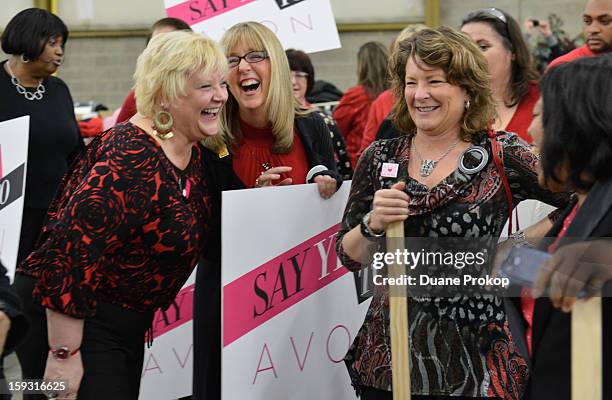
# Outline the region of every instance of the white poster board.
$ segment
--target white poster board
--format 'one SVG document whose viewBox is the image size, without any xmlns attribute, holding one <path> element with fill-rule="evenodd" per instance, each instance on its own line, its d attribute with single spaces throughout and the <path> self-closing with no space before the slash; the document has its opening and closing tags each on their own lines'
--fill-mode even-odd
<svg viewBox="0 0 612 400">
<path fill-rule="evenodd" d="M 14 276 L 17 260 L 24 202 L 27 156 L 28 152 L 29 126 L 30 116 L 25 116 L 0 123 L 0 259 L 8 271 L 10 278 Z"/>
<path fill-rule="evenodd" d="M 347 199 L 350 182 L 346 182 L 330 200 L 322 200 L 315 184 L 251 190 L 224 192 L 222 214 L 222 262 L 223 305 L 222 396 L 224 400 L 247 399 L 252 400 L 323 399 L 356 400 L 343 359 L 363 321 L 369 301 L 358 304 L 354 276 L 341 265 L 335 253 L 335 238 Z"/>
<path fill-rule="evenodd" d="M 254 21 L 264 24 L 276 34 L 285 48 L 294 48 L 309 52 L 322 51 L 341 47 L 335 21 L 329 0 L 204 0 L 200 1 L 164 0 L 167 16 L 178 18 L 188 23 L 194 31 L 218 41 L 227 29 L 239 22 Z"/>
<path fill-rule="evenodd" d="M 154 341 L 151 347 L 145 347 L 145 351 L 139 399 L 144 400 L 163 400 L 176 399 L 192 395 L 193 341 L 193 300 L 195 277 L 195 269 L 170 307 L 164 312 L 157 310 L 152 324 Z"/>
</svg>

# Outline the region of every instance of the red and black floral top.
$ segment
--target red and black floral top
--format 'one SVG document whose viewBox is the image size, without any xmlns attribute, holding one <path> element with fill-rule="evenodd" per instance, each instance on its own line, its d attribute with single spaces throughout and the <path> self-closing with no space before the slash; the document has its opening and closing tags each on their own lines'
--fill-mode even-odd
<svg viewBox="0 0 612 400">
<path fill-rule="evenodd" d="M 96 138 L 88 147 L 87 153 L 75 163 L 63 180 L 56 197 L 49 210 L 48 221 L 42 232 L 35 251 L 18 267 L 17 272 L 38 279 L 32 296 L 44 306 L 77 318 L 84 318 L 95 314 L 97 301 L 106 301 L 134 311 L 150 312 L 159 307 L 167 308 L 192 271 L 203 248 L 207 232 L 206 224 L 210 216 L 209 194 L 203 180 L 200 148 L 194 145 L 191 161 L 185 170 L 178 169 L 168 160 L 156 140 L 130 123 L 118 125 Z"/>
</svg>

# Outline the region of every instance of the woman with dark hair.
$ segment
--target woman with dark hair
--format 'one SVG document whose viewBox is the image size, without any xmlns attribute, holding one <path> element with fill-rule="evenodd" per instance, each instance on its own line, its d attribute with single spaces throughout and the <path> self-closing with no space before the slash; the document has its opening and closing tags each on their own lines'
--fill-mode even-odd
<svg viewBox="0 0 612 400">
<path fill-rule="evenodd" d="M 539 96 L 536 83 L 538 76 L 532 65 L 531 54 L 525 41 L 518 23 L 508 14 L 496 8 L 485 8 L 470 13 L 462 20 L 461 31 L 468 34 L 483 52 L 487 61 L 491 78 L 491 85 L 496 111 L 494 129 L 517 133 L 522 138 L 527 141 L 531 140 L 526 132 L 531 120 L 532 110 Z"/>
<path fill-rule="evenodd" d="M 21 261 L 31 252 L 40 233 L 47 210 L 61 180 L 74 156 L 81 152 L 84 147 L 75 118 L 73 101 L 69 89 L 61 79 L 52 76 L 64 61 L 68 31 L 61 19 L 48 11 L 36 8 L 31 8 L 22 11 L 12 18 L 2 34 L 2 50 L 11 57 L 2 63 L 0 74 L 0 122 L 26 115 L 30 115 L 30 124 L 25 198 L 17 263 Z"/>
<path fill-rule="evenodd" d="M 368 147 L 357 164 L 349 198 L 336 242 L 338 254 L 346 268 L 357 270 L 370 264 L 388 225 L 393 222 L 403 222 L 407 244 L 423 243 L 420 238 L 428 238 L 442 244 L 441 238 L 467 238 L 469 242 L 499 237 L 511 206 L 530 197 L 560 205 L 565 204 L 567 195 L 554 195 L 537 185 L 536 167 L 538 159 L 529 146 L 515 134 L 501 131 L 494 132 L 489 127 L 495 113 L 486 59 L 469 37 L 451 28 L 441 27 L 436 29 L 423 29 L 400 43 L 390 62 L 390 70 L 394 95 L 393 123 L 404 134 L 398 138 L 377 141 Z M 409 318 L 411 381 L 412 399 L 449 399 L 486 398 L 521 399 L 528 372 L 526 359 L 519 352 L 510 333 L 501 298 L 490 292 L 458 292 L 451 287 L 446 297 L 429 292 L 424 296 L 408 298 Z M 392 394 L 388 287 L 375 286 L 374 295 L 364 322 L 345 358 L 353 384 L 361 394 L 361 400 L 392 399 Z M 542 224 L 529 229 L 528 236 L 540 237 L 552 224 L 546 219 Z M 483 264 L 470 269 L 471 274 L 487 273 L 487 267 Z"/>
<path fill-rule="evenodd" d="M 330 132 L 331 139 L 334 149 L 336 164 L 338 171 L 344 180 L 351 180 L 353 171 L 344 140 L 332 116 L 314 107 L 308 102 L 307 97 L 310 93 L 314 85 L 315 79 L 315 75 L 314 68 L 308 55 L 303 51 L 292 49 L 287 49 L 286 53 L 291 71 L 291 77 L 293 92 L 302 105 L 311 109 L 323 118 Z"/>
<path fill-rule="evenodd" d="M 357 56 L 357 67 L 358 85 L 347 90 L 334 111 L 333 116 L 344 138 L 352 165 L 356 165 L 360 146 L 366 124 L 370 106 L 380 93 L 388 88 L 387 69 L 389 54 L 387 49 L 381 42 L 368 42 L 360 47 Z"/>
<path fill-rule="evenodd" d="M 580 59 L 552 68 L 539 83 L 542 97 L 534 109 L 534 119 L 528 130 L 541 154 L 541 162 L 538 174 L 539 184 L 553 191 L 575 191 L 576 195 L 550 230 L 538 248 L 553 254 L 551 259 L 546 263 L 534 285 L 533 296 L 537 298 L 532 316 L 533 328 L 531 357 L 532 361 L 528 398 L 534 400 L 544 399 L 567 400 L 571 399 L 571 311 L 582 291 L 587 297 L 602 296 L 603 339 L 603 399 L 612 398 L 612 348 L 610 326 L 612 319 L 612 303 L 609 283 L 612 278 L 612 199 L 612 137 L 612 54 L 597 57 Z M 521 338 L 528 325 L 527 321 L 511 326 L 515 337 Z M 516 300 L 513 306 L 521 307 Z"/>
</svg>

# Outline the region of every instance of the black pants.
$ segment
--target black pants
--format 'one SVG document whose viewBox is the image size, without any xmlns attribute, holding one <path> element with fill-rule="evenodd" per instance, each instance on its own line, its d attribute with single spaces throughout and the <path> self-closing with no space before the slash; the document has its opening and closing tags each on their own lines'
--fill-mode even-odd
<svg viewBox="0 0 612 400">
<path fill-rule="evenodd" d="M 201 259 L 198 265 L 194 297 L 194 312 L 193 321 L 194 335 L 193 339 L 194 349 L 193 376 L 193 400 L 219 400 L 221 396 L 221 276 L 219 263 L 206 261 Z"/>
<path fill-rule="evenodd" d="M 393 396 L 392 392 L 377 389 L 370 387 L 362 386 L 362 393 L 360 397 L 361 400 L 392 400 Z M 412 400 L 472 400 L 475 399 L 470 397 L 442 396 L 429 396 L 411 395 Z"/>
<path fill-rule="evenodd" d="M 78 400 L 112 399 L 117 400 L 137 400 L 139 391 L 144 354 L 144 339 L 145 333 L 152 323 L 153 313 L 142 313 L 125 310 L 118 306 L 107 302 L 99 302 L 95 316 L 85 319 L 81 349 L 84 373 L 78 394 Z M 42 379 L 49 350 L 47 339 L 46 317 L 44 308 L 32 301 L 32 292 L 35 282 L 33 278 L 17 274 L 15 278 L 14 286 L 23 303 L 25 313 L 31 321 L 30 331 L 26 338 L 16 349 L 17 355 L 21 365 L 23 378 L 32 379 Z M 44 399 L 46 397 L 36 396 L 24 396 L 24 400 Z"/>
</svg>

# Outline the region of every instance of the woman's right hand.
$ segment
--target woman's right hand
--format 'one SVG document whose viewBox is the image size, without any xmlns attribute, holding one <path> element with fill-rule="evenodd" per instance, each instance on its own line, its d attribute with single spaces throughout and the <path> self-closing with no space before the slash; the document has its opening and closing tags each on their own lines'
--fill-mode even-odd
<svg viewBox="0 0 612 400">
<path fill-rule="evenodd" d="M 66 390 L 55 394 L 58 399 L 77 399 L 77 395 L 83 374 L 83 366 L 80 351 L 66 359 L 58 359 L 49 351 L 44 376 L 44 381 L 56 381 L 60 380 L 66 382 Z"/>
<path fill-rule="evenodd" d="M 254 188 L 258 188 L 262 187 L 273 186 L 273 181 L 277 180 L 281 178 L 281 174 L 289 172 L 292 170 L 292 167 L 286 166 L 277 166 L 269 169 L 262 173 L 255 181 Z M 289 185 L 292 183 L 292 178 L 287 178 L 274 185 L 278 186 Z"/>
<path fill-rule="evenodd" d="M 408 211 L 409 197 L 404 191 L 406 185 L 405 182 L 397 182 L 389 189 L 381 189 L 375 192 L 373 202 L 369 223 L 369 228 L 375 232 L 381 232 L 385 231 L 388 225 L 394 222 L 405 221 L 408 216 Z"/>
</svg>

